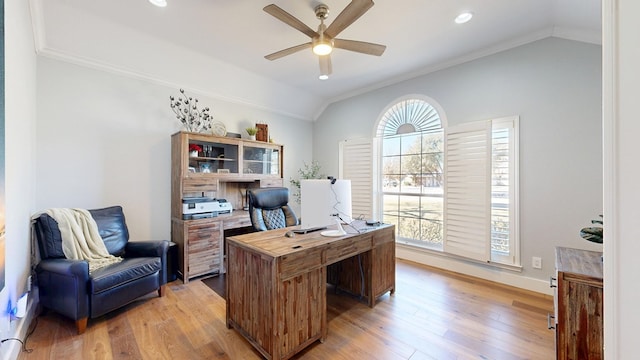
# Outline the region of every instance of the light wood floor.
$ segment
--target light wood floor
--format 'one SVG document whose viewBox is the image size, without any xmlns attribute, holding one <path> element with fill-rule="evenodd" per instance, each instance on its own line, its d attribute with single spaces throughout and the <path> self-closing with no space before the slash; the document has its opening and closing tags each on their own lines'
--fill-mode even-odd
<svg viewBox="0 0 640 360">
<path fill-rule="evenodd" d="M 329 335 L 324 343 L 317 342 L 298 355 L 296 359 L 412 359 L 554 359 L 554 333 L 547 329 L 547 313 L 553 311 L 553 301 L 551 297 L 504 286 L 399 260 L 397 264 L 397 289 L 394 295 L 383 295 L 373 309 L 346 294 L 337 295 L 329 290 L 328 303 Z M 185 285 L 179 280 L 170 284 L 163 299 L 151 293 L 141 300 L 101 318 L 90 320 L 85 335 L 76 335 L 74 323 L 52 312 L 40 316 L 34 332 L 27 340 L 27 348 L 33 349 L 32 353 L 21 352 L 20 359 L 261 359 L 260 355 L 235 331 L 227 329 L 225 323 L 225 301 L 200 281 L 196 280 Z"/>
</svg>

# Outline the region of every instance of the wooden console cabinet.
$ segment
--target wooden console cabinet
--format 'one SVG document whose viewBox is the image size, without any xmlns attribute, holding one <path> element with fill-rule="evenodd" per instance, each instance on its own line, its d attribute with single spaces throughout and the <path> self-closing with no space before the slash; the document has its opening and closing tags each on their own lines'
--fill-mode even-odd
<svg viewBox="0 0 640 360">
<path fill-rule="evenodd" d="M 263 142 L 185 132 L 179 132 L 172 135 L 171 200 L 171 223 L 172 240 L 178 247 L 178 273 L 186 284 L 193 277 L 224 272 L 224 230 L 242 228 L 251 226 L 248 212 L 242 210 L 245 203 L 245 195 L 247 188 L 283 186 L 282 171 L 282 145 Z M 185 220 L 182 216 L 182 199 L 201 196 L 224 199 L 232 204 L 234 211 L 230 214 L 222 214 L 216 217 L 192 220 Z"/>
<path fill-rule="evenodd" d="M 554 295 L 555 305 L 555 326 L 550 323 L 550 328 L 555 328 L 556 334 L 556 347 L 557 359 L 581 359 L 598 360 L 603 358 L 603 274 L 602 253 L 561 247 L 556 247 L 556 273 L 557 288 Z"/>
</svg>

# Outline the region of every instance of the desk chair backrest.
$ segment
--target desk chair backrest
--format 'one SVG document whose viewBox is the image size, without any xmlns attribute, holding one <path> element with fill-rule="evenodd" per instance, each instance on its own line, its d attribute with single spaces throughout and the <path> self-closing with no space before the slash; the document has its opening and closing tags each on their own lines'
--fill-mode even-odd
<svg viewBox="0 0 640 360">
<path fill-rule="evenodd" d="M 279 187 L 277 188 L 268 188 L 248 189 L 247 192 L 249 199 L 249 211 L 252 224 L 255 230 L 262 231 L 286 227 L 289 226 L 298 225 L 298 219 L 295 213 L 288 205 L 289 192 L 288 188 Z"/>
</svg>

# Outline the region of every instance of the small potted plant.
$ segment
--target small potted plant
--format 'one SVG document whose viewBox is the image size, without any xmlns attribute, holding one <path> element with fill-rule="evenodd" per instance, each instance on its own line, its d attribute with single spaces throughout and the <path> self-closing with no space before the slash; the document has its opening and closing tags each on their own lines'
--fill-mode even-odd
<svg viewBox="0 0 640 360">
<path fill-rule="evenodd" d="M 245 129 L 248 135 L 250 140 L 256 140 L 256 135 L 258 131 L 258 128 L 256 127 L 249 127 Z"/>
<path fill-rule="evenodd" d="M 591 222 L 592 224 L 601 225 L 599 226 L 582 228 L 580 231 L 580 236 L 586 240 L 596 243 L 601 244 L 603 243 L 603 220 L 592 220 Z M 601 219 L 604 215 L 600 215 Z"/>
</svg>

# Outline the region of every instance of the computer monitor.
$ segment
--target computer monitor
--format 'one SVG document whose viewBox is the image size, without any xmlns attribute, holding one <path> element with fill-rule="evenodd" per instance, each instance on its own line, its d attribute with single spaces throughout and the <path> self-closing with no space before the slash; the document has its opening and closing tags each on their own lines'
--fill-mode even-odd
<svg viewBox="0 0 640 360">
<path fill-rule="evenodd" d="M 301 229 L 307 229 L 321 227 L 325 227 L 336 223 L 336 220 L 340 220 L 345 223 L 351 223 L 352 215 L 351 181 L 339 179 L 301 179 Z"/>
</svg>

